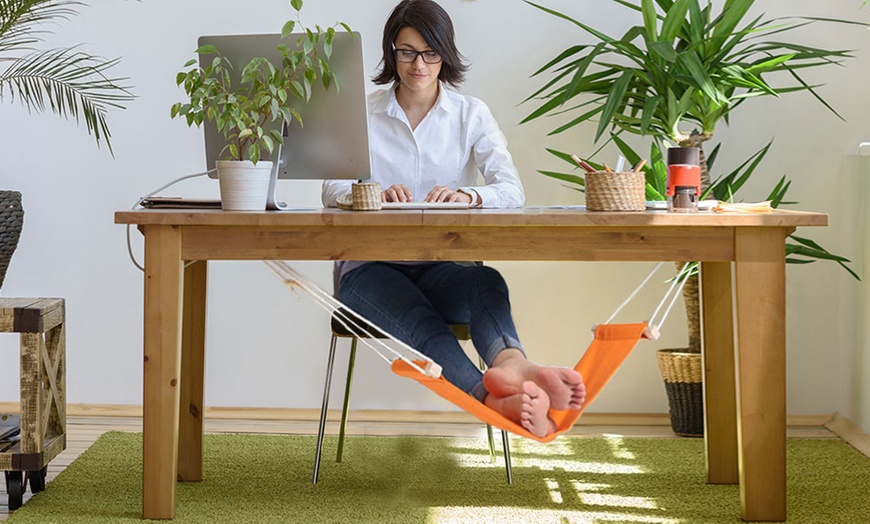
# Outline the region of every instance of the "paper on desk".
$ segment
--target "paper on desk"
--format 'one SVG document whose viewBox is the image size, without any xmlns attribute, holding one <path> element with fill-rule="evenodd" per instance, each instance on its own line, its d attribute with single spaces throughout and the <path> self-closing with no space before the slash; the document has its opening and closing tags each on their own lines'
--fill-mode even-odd
<svg viewBox="0 0 870 524">
<path fill-rule="evenodd" d="M 768 213 L 773 211 L 773 207 L 771 205 L 771 201 L 766 201 L 754 203 L 732 203 L 720 201 L 712 210 L 716 212 L 727 212 L 750 213 Z"/>
</svg>

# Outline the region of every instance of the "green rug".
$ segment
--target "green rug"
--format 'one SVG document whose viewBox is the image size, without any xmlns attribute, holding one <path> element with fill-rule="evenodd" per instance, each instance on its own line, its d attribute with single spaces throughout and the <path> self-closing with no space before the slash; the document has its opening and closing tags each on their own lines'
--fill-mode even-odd
<svg viewBox="0 0 870 524">
<path fill-rule="evenodd" d="M 206 435 L 204 482 L 178 484 L 176 523 L 358 522 L 397 523 L 433 522 L 482 523 L 506 522 L 601 523 L 711 523 L 740 522 L 738 486 L 706 486 L 703 441 L 696 439 L 562 438 L 545 445 L 518 438 L 512 438 L 514 485 L 506 485 L 503 463 L 491 463 L 482 439 L 352 437 L 348 440 L 343 464 L 333 462 L 335 439 L 328 439 L 319 484 L 310 484 L 314 437 L 245 435 Z M 46 523 L 141 523 L 141 434 L 111 432 L 102 437 L 74 463 L 11 516 L 9 524 Z M 787 447 L 789 523 L 870 523 L 870 459 L 838 440 L 790 440 Z"/>
</svg>

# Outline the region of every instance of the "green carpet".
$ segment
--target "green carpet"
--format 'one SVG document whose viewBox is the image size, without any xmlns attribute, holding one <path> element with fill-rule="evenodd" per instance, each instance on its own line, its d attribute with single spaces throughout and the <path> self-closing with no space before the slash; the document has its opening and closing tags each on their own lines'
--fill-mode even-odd
<svg viewBox="0 0 870 524">
<path fill-rule="evenodd" d="M 206 435 L 204 482 L 178 484 L 176 523 L 354 522 L 403 523 L 425 522 L 490 523 L 498 522 L 609 523 L 709 523 L 740 522 L 738 486 L 706 486 L 702 439 L 562 438 L 544 445 L 520 438 L 513 438 L 514 485 L 506 485 L 502 462 L 491 464 L 482 439 L 352 437 L 348 441 L 343 464 L 334 463 L 335 438 L 328 439 L 319 484 L 310 484 L 314 437 L 243 435 Z M 111 432 L 102 437 L 74 463 L 12 515 L 7 523 L 141 523 L 141 434 Z M 838 440 L 789 440 L 787 449 L 789 523 L 870 523 L 870 459 Z"/>
</svg>

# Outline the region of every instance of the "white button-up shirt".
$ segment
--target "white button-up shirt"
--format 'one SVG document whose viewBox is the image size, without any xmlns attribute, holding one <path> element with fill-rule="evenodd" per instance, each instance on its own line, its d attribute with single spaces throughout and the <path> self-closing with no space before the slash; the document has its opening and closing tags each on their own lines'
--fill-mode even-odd
<svg viewBox="0 0 870 524">
<path fill-rule="evenodd" d="M 478 196 L 477 200 L 483 207 L 496 208 L 522 207 L 524 200 L 524 191 L 507 146 L 507 141 L 487 106 L 479 99 L 458 93 L 441 84 L 437 102 L 414 130 L 396 99 L 395 88 L 379 90 L 368 95 L 369 119 L 369 139 L 372 176 L 369 182 L 378 182 L 383 190 L 394 184 L 404 184 L 411 192 L 414 201 L 421 201 L 437 184 Z M 352 180 L 328 180 L 323 182 L 322 195 L 323 206 L 334 207 L 338 197 L 350 191 Z"/>
</svg>

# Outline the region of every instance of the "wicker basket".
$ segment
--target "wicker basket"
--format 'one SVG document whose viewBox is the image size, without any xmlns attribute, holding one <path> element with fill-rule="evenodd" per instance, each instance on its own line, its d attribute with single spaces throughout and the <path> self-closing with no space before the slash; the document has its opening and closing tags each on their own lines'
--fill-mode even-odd
<svg viewBox="0 0 870 524">
<path fill-rule="evenodd" d="M 699 437 L 704 435 L 703 375 L 701 354 L 696 353 L 688 353 L 680 349 L 664 349 L 657 352 L 657 358 L 658 366 L 664 379 L 668 397 L 672 428 L 675 433 L 682 436 Z"/>
<path fill-rule="evenodd" d="M 16 191 L 0 190 L 0 288 L 2 286 L 8 267 L 10 261 L 18 243 L 23 224 L 24 213 L 21 201 L 21 193 Z"/>
<path fill-rule="evenodd" d="M 361 182 L 352 184 L 352 209 L 356 211 L 360 211 L 381 210 L 381 192 L 379 183 L 363 183 Z"/>
<path fill-rule="evenodd" d="M 339 196 L 336 201 L 336 206 L 340 209 L 344 210 L 349 211 L 353 210 L 353 204 L 352 197 L 351 193 L 346 193 Z"/>
<path fill-rule="evenodd" d="M 645 176 L 643 172 L 611 172 L 598 171 L 585 174 L 586 209 L 590 211 L 645 211 Z"/>
</svg>

